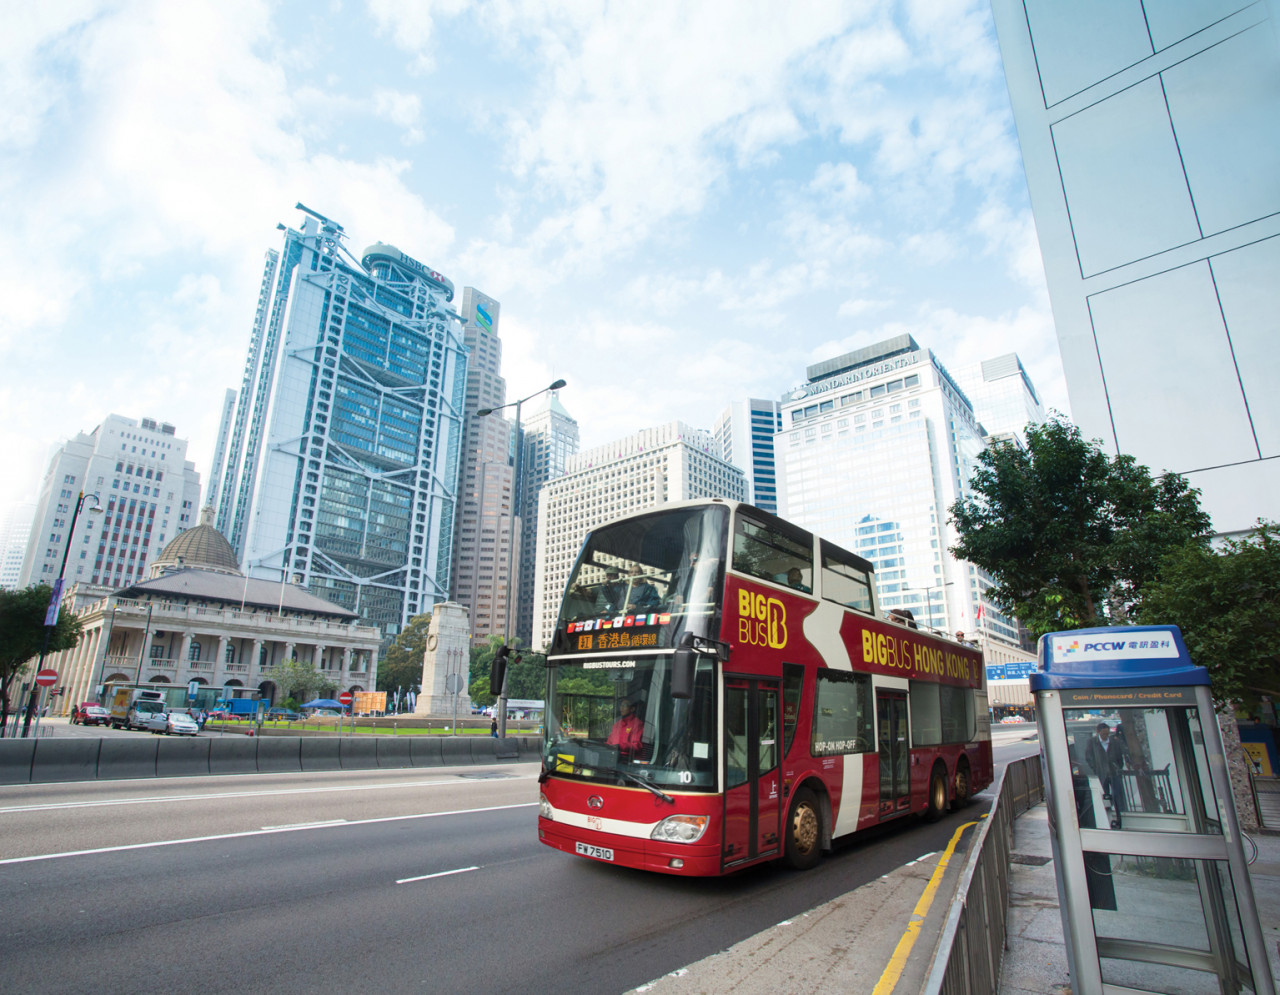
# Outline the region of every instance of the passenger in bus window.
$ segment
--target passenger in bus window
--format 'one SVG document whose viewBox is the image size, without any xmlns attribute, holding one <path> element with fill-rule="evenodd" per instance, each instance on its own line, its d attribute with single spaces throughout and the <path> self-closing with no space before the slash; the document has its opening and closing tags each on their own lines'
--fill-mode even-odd
<svg viewBox="0 0 1280 995">
<path fill-rule="evenodd" d="M 811 593 L 810 588 L 803 583 L 803 576 L 801 568 L 792 566 L 787 573 L 787 585 L 792 588 L 800 591 L 804 593 Z"/>
<path fill-rule="evenodd" d="M 630 591 L 627 597 L 627 613 L 641 612 L 646 613 L 654 610 L 658 607 L 659 599 L 656 588 L 640 574 L 640 567 L 633 568 Z"/>
<path fill-rule="evenodd" d="M 623 606 L 622 602 L 626 595 L 627 586 L 625 581 L 620 581 L 620 571 L 616 569 L 608 569 L 606 573 L 606 581 L 601 587 L 597 596 L 596 608 L 601 611 L 620 610 Z"/>
</svg>

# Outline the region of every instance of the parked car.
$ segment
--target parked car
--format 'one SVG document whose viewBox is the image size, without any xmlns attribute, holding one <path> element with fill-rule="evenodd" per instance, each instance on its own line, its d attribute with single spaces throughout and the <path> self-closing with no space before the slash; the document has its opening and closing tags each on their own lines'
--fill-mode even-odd
<svg viewBox="0 0 1280 995">
<path fill-rule="evenodd" d="M 291 722 L 302 720 L 302 715 L 295 711 L 289 709 L 276 707 L 269 710 L 266 716 L 268 720 L 279 720 Z"/>
<path fill-rule="evenodd" d="M 110 711 L 96 702 L 83 702 L 74 709 L 70 720 L 71 724 L 94 725 L 100 725 L 107 726 L 110 722 Z"/>
<path fill-rule="evenodd" d="M 333 709 L 317 708 L 310 711 L 311 717 L 318 718 L 333 718 L 339 717 L 343 714 Z"/>
<path fill-rule="evenodd" d="M 198 724 L 190 715 L 184 712 L 171 711 L 166 713 L 160 713 L 150 716 L 146 719 L 144 727 L 153 733 L 158 733 L 196 736 L 199 731 Z"/>
</svg>

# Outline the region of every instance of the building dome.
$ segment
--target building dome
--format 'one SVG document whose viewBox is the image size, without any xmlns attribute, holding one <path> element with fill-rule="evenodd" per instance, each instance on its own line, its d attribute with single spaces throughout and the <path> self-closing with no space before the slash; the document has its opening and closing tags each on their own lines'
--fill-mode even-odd
<svg viewBox="0 0 1280 995">
<path fill-rule="evenodd" d="M 200 524 L 180 534 L 167 544 L 152 564 L 151 572 L 154 577 L 172 570 L 186 568 L 236 574 L 240 573 L 237 559 L 229 542 L 212 524 L 213 508 L 207 507 L 202 510 Z"/>
</svg>

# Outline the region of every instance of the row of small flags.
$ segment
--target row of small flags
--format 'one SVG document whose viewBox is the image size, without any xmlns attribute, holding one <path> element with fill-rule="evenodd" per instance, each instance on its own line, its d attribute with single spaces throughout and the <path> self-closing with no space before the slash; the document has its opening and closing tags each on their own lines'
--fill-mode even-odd
<svg viewBox="0 0 1280 995">
<path fill-rule="evenodd" d="M 637 626 L 669 625 L 672 617 L 669 613 L 650 613 L 652 614 L 621 615 L 612 619 L 594 620 L 568 623 L 566 632 L 570 634 L 585 632 Z"/>
</svg>

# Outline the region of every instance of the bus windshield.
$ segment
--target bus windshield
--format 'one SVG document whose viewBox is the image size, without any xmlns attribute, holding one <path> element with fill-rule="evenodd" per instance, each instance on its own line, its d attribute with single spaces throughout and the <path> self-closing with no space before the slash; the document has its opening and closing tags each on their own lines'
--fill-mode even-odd
<svg viewBox="0 0 1280 995">
<path fill-rule="evenodd" d="M 626 650 L 672 648 L 686 629 L 708 637 L 717 633 L 729 509 L 721 505 L 660 511 L 599 528 L 589 534 L 568 582 L 553 643 L 553 653 Z"/>
<path fill-rule="evenodd" d="M 640 779 L 657 788 L 715 791 L 715 734 L 713 666 L 709 660 L 699 661 L 691 699 L 675 699 L 670 696 L 671 654 L 619 660 L 575 660 L 549 666 L 544 769 L 557 775 L 592 780 Z"/>
</svg>

